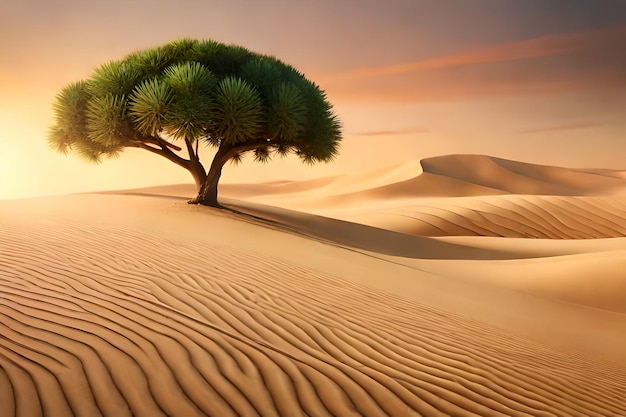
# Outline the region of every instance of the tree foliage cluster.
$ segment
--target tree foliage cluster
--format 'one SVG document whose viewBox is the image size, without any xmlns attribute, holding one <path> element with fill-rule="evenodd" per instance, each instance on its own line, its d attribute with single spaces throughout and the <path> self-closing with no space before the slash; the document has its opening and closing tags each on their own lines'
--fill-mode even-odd
<svg viewBox="0 0 626 417">
<path fill-rule="evenodd" d="M 49 135 L 49 144 L 56 150 L 63 153 L 74 151 L 87 161 L 100 162 L 103 158 L 116 157 L 127 147 L 141 148 L 166 158 L 189 171 L 195 180 L 199 193 L 194 202 L 217 205 L 217 186 L 223 165 L 229 161 L 239 162 L 244 154 L 252 152 L 256 161 L 266 162 L 276 155 L 297 154 L 306 164 L 332 160 L 337 154 L 341 137 L 340 123 L 323 91 L 296 69 L 273 57 L 252 52 L 242 46 L 228 45 L 211 40 L 182 39 L 157 47 L 134 52 L 122 59 L 107 62 L 95 69 L 89 78 L 67 85 L 57 96 L 53 108 L 56 118 Z M 209 171 L 205 170 L 198 153 L 199 145 L 207 145 L 218 149 Z"/>
</svg>

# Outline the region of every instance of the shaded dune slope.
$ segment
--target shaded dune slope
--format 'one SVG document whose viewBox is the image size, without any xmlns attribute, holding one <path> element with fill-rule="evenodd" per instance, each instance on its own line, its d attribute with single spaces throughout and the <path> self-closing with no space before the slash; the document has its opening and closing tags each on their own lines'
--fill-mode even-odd
<svg viewBox="0 0 626 417">
<path fill-rule="evenodd" d="M 0 221 L 0 416 L 132 416 L 332 416 L 443 416 L 620 416 L 626 414 L 626 370 L 620 365 L 554 349 L 494 328 L 359 285 L 289 262 L 225 246 L 187 241 L 154 232 L 63 221 L 34 224 Z"/>
</svg>

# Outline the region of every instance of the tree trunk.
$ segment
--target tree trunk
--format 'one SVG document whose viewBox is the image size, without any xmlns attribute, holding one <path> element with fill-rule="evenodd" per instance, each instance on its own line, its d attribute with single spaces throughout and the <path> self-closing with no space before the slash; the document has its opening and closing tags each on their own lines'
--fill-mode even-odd
<svg viewBox="0 0 626 417">
<path fill-rule="evenodd" d="M 201 164 L 192 164 L 188 169 L 192 176 L 194 180 L 196 187 L 197 192 L 200 192 L 206 180 L 207 176 L 206 172 Z"/>
<path fill-rule="evenodd" d="M 221 175 L 223 167 L 230 157 L 232 157 L 230 150 L 225 148 L 220 147 L 215 155 L 208 173 L 205 177 L 203 182 L 199 189 L 198 195 L 188 203 L 193 204 L 200 204 L 215 207 L 219 207 L 217 198 L 218 194 L 218 185 Z"/>
<path fill-rule="evenodd" d="M 218 185 L 222 170 L 223 163 L 222 165 L 215 169 L 211 169 L 208 174 L 204 183 L 199 192 L 198 196 L 196 197 L 195 202 L 200 204 L 215 207 L 220 207 L 217 199 L 218 193 Z"/>
<path fill-rule="evenodd" d="M 220 207 L 217 199 L 218 193 L 218 185 L 221 175 L 223 166 L 233 157 L 255 149 L 265 144 L 261 143 L 253 143 L 231 147 L 222 143 L 219 148 L 213 160 L 210 168 L 201 187 L 197 196 L 188 202 L 191 204 L 200 204 L 215 207 Z M 201 172 L 204 172 L 203 167 Z"/>
</svg>

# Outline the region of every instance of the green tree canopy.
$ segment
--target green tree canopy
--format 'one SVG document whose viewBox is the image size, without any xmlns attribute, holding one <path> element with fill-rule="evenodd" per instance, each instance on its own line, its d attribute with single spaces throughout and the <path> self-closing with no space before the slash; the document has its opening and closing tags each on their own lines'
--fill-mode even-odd
<svg viewBox="0 0 626 417">
<path fill-rule="evenodd" d="M 55 121 L 50 130 L 49 141 L 52 148 L 62 153 L 75 152 L 86 161 L 99 162 L 105 158 L 116 157 L 127 147 L 140 148 L 166 158 L 189 171 L 195 180 L 199 194 L 190 202 L 217 206 L 217 188 L 223 165 L 229 161 L 239 162 L 244 154 L 252 152 L 256 161 L 266 162 L 276 155 L 284 156 L 293 152 L 306 163 L 329 162 L 337 155 L 341 138 L 340 123 L 324 93 L 319 87 L 294 68 L 273 57 L 254 53 L 242 47 L 209 40 L 182 39 L 157 47 L 135 52 L 122 59 L 101 64 L 88 78 L 68 85 L 57 95 L 54 105 Z M 207 173 L 198 154 L 199 143 L 216 148 L 216 153 Z"/>
</svg>

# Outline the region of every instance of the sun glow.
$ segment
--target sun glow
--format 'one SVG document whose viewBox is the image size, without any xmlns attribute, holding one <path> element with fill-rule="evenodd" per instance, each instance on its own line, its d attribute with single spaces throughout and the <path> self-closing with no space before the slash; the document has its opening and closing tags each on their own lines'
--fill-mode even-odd
<svg viewBox="0 0 626 417">
<path fill-rule="evenodd" d="M 38 186 L 43 178 L 50 174 L 39 168 L 45 166 L 45 160 L 50 156 L 45 141 L 46 121 L 36 115 L 31 118 L 18 113 L 17 109 L 0 106 L 0 142 L 2 149 L 0 156 L 0 200 L 35 196 L 43 194 L 43 190 Z"/>
<path fill-rule="evenodd" d="M 19 187 L 19 176 L 15 175 L 15 165 L 7 161 L 0 159 L 0 200 L 9 199 L 19 197 L 19 195 L 16 191 Z"/>
</svg>

